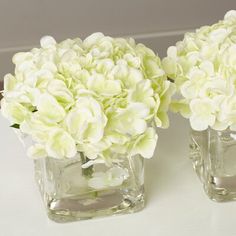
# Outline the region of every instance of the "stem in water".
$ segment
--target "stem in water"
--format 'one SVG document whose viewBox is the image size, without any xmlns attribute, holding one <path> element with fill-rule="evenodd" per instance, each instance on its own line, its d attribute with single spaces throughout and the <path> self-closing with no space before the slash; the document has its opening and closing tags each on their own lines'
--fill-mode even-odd
<svg viewBox="0 0 236 236">
<path fill-rule="evenodd" d="M 93 172 L 93 167 L 92 165 L 86 168 L 82 168 L 82 172 L 83 176 L 87 177 L 85 178 L 90 178 L 92 176 Z M 81 159 L 82 164 L 84 164 L 88 162 L 89 160 L 90 159 L 86 157 L 83 152 L 80 153 Z"/>
</svg>

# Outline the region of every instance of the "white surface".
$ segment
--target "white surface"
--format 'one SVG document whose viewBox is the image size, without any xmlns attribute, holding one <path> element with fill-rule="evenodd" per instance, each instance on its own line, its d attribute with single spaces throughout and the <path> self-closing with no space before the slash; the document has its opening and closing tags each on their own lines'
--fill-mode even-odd
<svg viewBox="0 0 236 236">
<path fill-rule="evenodd" d="M 83 221 L 73 223 L 59 224 L 48 220 L 43 207 L 41 199 L 33 179 L 33 169 L 32 161 L 27 158 L 23 149 L 12 130 L 8 127 L 9 123 L 0 116 L 0 199 L 0 236 L 7 236 L 90 236 L 99 235 L 104 236 L 150 236 L 212 236 L 236 236 L 235 216 L 236 208 L 236 202 L 224 203 L 216 203 L 209 200 L 204 193 L 200 183 L 192 169 L 190 160 L 188 158 L 188 125 L 186 121 L 179 116 L 173 115 L 171 122 L 171 127 L 167 130 L 163 130 L 159 131 L 159 141 L 155 157 L 146 163 L 146 182 L 147 204 L 145 209 L 138 213 L 120 216 L 101 218 L 93 220 Z"/>
</svg>

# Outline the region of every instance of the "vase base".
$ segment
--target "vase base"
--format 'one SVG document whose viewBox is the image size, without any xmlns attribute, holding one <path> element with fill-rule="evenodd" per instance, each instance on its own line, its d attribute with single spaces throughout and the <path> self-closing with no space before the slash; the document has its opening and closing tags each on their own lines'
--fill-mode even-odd
<svg viewBox="0 0 236 236">
<path fill-rule="evenodd" d="M 191 130 L 190 154 L 190 158 L 192 161 L 194 169 L 204 186 L 204 190 L 210 199 L 218 202 L 235 201 L 236 199 L 236 170 L 235 157 L 236 147 L 235 134 L 231 131 L 224 131 L 218 132 L 210 129 L 202 132 Z"/>
<path fill-rule="evenodd" d="M 204 184 L 204 190 L 211 200 L 219 202 L 235 201 L 236 199 L 236 176 L 219 177 L 215 177 L 211 176 L 212 177 L 209 177 L 208 183 Z"/>
<path fill-rule="evenodd" d="M 132 213 L 142 210 L 144 207 L 144 192 L 142 188 L 138 195 L 129 192 L 125 194 L 117 189 L 113 191 L 112 190 L 104 192 L 101 191 L 95 192 L 89 195 L 88 194 L 80 196 L 76 198 L 48 199 L 47 212 L 50 219 L 56 222 L 61 223 L 90 219 L 100 217 L 110 216 L 114 215 Z"/>
</svg>

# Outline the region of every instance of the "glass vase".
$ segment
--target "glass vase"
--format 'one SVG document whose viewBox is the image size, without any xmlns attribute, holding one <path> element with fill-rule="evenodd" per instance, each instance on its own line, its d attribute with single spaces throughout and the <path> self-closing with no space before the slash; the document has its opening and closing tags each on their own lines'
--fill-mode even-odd
<svg viewBox="0 0 236 236">
<path fill-rule="evenodd" d="M 197 131 L 191 130 L 190 156 L 193 162 L 194 169 L 198 175 L 204 186 L 205 191 L 210 199 L 217 201 L 227 201 L 236 200 L 236 132 L 229 129 L 222 131 L 217 131 L 210 128 L 204 131 Z"/>
<path fill-rule="evenodd" d="M 62 159 L 46 158 L 35 160 L 35 173 L 36 181 L 39 187 L 49 218 L 57 222 L 66 222 L 93 218 L 97 217 L 136 212 L 140 210 L 144 207 L 144 162 L 142 156 L 135 156 L 131 158 L 121 156 L 116 162 L 109 165 L 102 163 L 94 164 L 86 168 L 83 167 L 84 161 L 84 157 L 81 152 L 76 158 L 70 159 Z"/>
</svg>

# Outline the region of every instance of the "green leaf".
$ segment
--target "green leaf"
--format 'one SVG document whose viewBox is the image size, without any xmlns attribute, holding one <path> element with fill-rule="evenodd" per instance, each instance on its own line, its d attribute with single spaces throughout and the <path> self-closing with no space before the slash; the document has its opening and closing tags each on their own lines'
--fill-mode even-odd
<svg viewBox="0 0 236 236">
<path fill-rule="evenodd" d="M 20 128 L 20 125 L 18 124 L 14 124 L 10 126 L 10 127 L 18 129 Z"/>
</svg>

